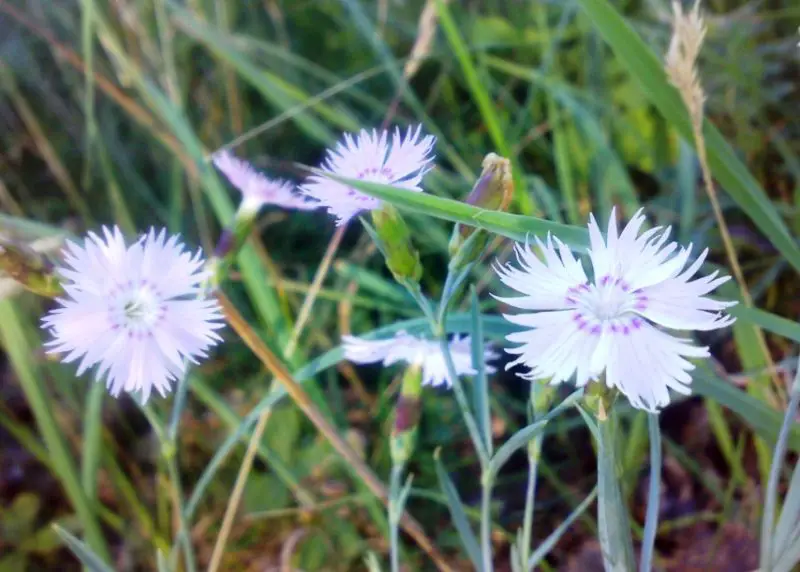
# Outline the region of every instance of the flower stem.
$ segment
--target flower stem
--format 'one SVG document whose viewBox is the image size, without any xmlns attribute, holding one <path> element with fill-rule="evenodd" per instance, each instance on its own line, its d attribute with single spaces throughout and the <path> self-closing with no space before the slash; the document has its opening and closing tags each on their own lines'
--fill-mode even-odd
<svg viewBox="0 0 800 572">
<path fill-rule="evenodd" d="M 598 441 L 597 457 L 598 467 L 598 518 L 599 538 L 606 572 L 627 572 L 635 570 L 631 532 L 628 511 L 621 489 L 621 464 L 618 458 L 617 451 L 619 432 L 617 415 L 612 408 L 601 405 L 597 421 L 598 429 L 597 433 Z"/>
<path fill-rule="evenodd" d="M 482 572 L 493 572 L 493 554 L 491 538 L 492 521 L 491 506 L 492 489 L 494 484 L 495 476 L 491 470 L 484 470 L 484 474 L 481 480 L 482 487 L 481 508 L 480 536 L 482 559 Z"/>
<path fill-rule="evenodd" d="M 640 572 L 647 572 L 652 569 L 653 554 L 658 522 L 660 493 L 660 480 L 662 459 L 661 448 L 661 438 L 658 413 L 648 413 L 648 422 L 650 442 L 650 477 L 645 524 L 640 562 Z"/>
<path fill-rule="evenodd" d="M 541 449 L 544 435 L 539 432 L 528 444 L 528 461 L 529 465 L 521 542 L 519 548 L 520 570 L 527 570 L 531 551 L 532 526 L 538 475 L 538 465 L 541 453 Z M 554 393 L 553 387 L 538 383 L 532 383 L 529 397 L 533 423 L 539 421 L 542 416 L 548 412 Z"/>
<path fill-rule="evenodd" d="M 452 388 L 466 425 L 471 439 L 478 455 L 482 470 L 485 470 L 489 463 L 489 457 L 487 451 L 465 393 L 463 385 L 456 371 L 452 358 L 448 341 L 445 334 L 440 334 L 440 343 L 448 373 L 453 383 Z"/>
<path fill-rule="evenodd" d="M 393 464 L 390 477 L 389 500 L 388 514 L 389 516 L 390 550 L 391 572 L 400 572 L 399 519 L 403 512 L 403 508 L 400 504 L 401 500 L 401 485 L 403 469 L 403 464 Z"/>
</svg>

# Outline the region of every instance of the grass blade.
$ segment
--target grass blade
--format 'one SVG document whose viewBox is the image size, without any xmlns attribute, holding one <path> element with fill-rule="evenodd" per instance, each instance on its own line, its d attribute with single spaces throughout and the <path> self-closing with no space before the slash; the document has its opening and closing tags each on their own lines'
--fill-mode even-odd
<svg viewBox="0 0 800 572">
<path fill-rule="evenodd" d="M 85 566 L 92 572 L 113 572 L 113 569 L 106 565 L 99 556 L 94 553 L 88 546 L 60 526 L 53 524 L 53 529 L 64 542 L 64 543 L 70 550 L 80 561 Z"/>
<path fill-rule="evenodd" d="M 695 144 L 689 117 L 681 98 L 668 80 L 659 59 L 625 21 L 616 8 L 607 0 L 577 0 L 594 23 L 619 60 L 639 83 L 647 96 L 660 112 L 689 143 Z M 800 270 L 800 245 L 792 238 L 780 216 L 761 187 L 719 132 L 710 122 L 705 121 L 704 134 L 711 171 L 722 187 L 796 270 Z"/>
<path fill-rule="evenodd" d="M 481 79 L 469 53 L 468 48 L 461 35 L 446 2 L 442 0 L 435 0 L 436 10 L 440 20 L 442 30 L 458 61 L 470 92 L 481 114 L 482 119 L 499 154 L 511 160 L 513 166 L 516 162 L 512 150 L 508 144 L 490 95 L 486 88 L 487 82 L 486 78 Z M 537 212 L 537 207 L 533 202 L 530 194 L 526 192 L 518 167 L 512 173 L 515 191 L 514 198 L 523 213 L 530 214 Z"/>
<path fill-rule="evenodd" d="M 598 491 L 596 486 L 581 504 L 572 511 L 567 517 L 537 548 L 530 557 L 527 564 L 527 569 L 532 570 L 542 561 L 576 519 L 580 517 L 597 497 Z"/>
<path fill-rule="evenodd" d="M 83 450 L 81 469 L 82 485 L 88 501 L 92 503 L 96 501 L 97 493 L 97 475 L 101 459 L 102 429 L 102 406 L 106 391 L 104 383 L 93 383 L 89 390 L 86 400 L 86 411 L 84 415 Z"/>
<path fill-rule="evenodd" d="M 456 488 L 448 474 L 440 459 L 440 448 L 434 454 L 434 460 L 436 472 L 441 487 L 446 499 L 448 508 L 455 527 L 468 556 L 476 570 L 481 570 L 481 551 L 476 537 L 468 521 L 465 513 L 463 504 Z"/>
<path fill-rule="evenodd" d="M 10 301 L 3 299 L 0 303 L 0 339 L 15 371 L 50 455 L 54 473 L 58 477 L 82 523 L 89 545 L 103 560 L 110 561 L 108 549 L 97 520 L 81 485 L 78 471 L 65 440 L 61 429 L 55 419 L 50 405 L 51 400 L 41 383 L 41 377 L 33 360 L 34 350 L 28 342 L 18 311 Z"/>
<path fill-rule="evenodd" d="M 588 231 L 584 228 L 557 223 L 530 216 L 518 215 L 495 211 L 489 211 L 458 201 L 439 197 L 423 192 L 410 192 L 393 186 L 337 177 L 331 177 L 355 188 L 364 193 L 386 201 L 405 210 L 464 224 L 499 234 L 518 241 L 524 241 L 528 235 L 538 235 L 544 237 L 549 231 L 572 247 L 583 251 L 588 243 Z M 323 176 L 330 176 L 329 173 L 318 172 Z"/>
</svg>

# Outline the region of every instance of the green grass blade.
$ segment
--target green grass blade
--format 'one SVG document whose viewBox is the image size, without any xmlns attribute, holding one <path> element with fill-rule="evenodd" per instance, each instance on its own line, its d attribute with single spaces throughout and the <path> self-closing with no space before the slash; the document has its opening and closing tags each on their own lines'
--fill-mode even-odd
<svg viewBox="0 0 800 572">
<path fill-rule="evenodd" d="M 437 476 L 441 487 L 446 499 L 448 508 L 455 527 L 467 554 L 476 570 L 482 570 L 481 561 L 481 551 L 476 537 L 468 521 L 463 504 L 457 490 L 440 459 L 440 452 L 438 448 L 433 457 Z"/>
<path fill-rule="evenodd" d="M 800 323 L 776 315 L 760 309 L 748 307 L 740 303 L 728 310 L 728 313 L 735 317 L 739 320 L 748 322 L 770 332 L 786 338 L 795 342 L 800 343 Z"/>
<path fill-rule="evenodd" d="M 114 572 L 113 569 L 106 565 L 98 555 L 92 551 L 92 549 L 77 538 L 61 527 L 57 525 L 52 525 L 54 530 L 70 550 L 80 561 L 85 566 L 92 572 Z"/>
<path fill-rule="evenodd" d="M 84 425 L 83 429 L 81 475 L 83 488 L 89 503 L 95 502 L 97 497 L 97 474 L 100 466 L 101 456 L 102 430 L 102 408 L 103 400 L 106 394 L 106 386 L 102 383 L 92 383 L 86 398 L 86 410 L 84 414 Z"/>
<path fill-rule="evenodd" d="M 776 535 L 784 538 L 792 536 L 784 531 L 774 529 L 778 498 L 778 489 L 782 474 L 786 451 L 786 442 L 790 429 L 796 422 L 797 409 L 800 402 L 800 368 L 798 368 L 792 385 L 789 401 L 774 450 L 773 462 L 768 475 L 762 519 L 760 550 L 760 566 L 766 570 L 772 570 L 772 563 L 780 558 L 782 552 L 790 547 L 782 547 L 775 542 Z M 793 524 L 786 527 L 791 528 L 797 525 L 800 513 L 789 513 L 789 509 L 797 510 L 787 502 L 781 515 L 781 522 L 784 522 L 783 514 L 788 514 L 786 521 Z M 790 488 L 787 500 L 793 495 Z"/>
<path fill-rule="evenodd" d="M 597 486 L 592 491 L 581 504 L 572 511 L 563 522 L 559 524 L 537 548 L 530 557 L 527 564 L 527 570 L 533 570 L 547 555 L 572 524 L 578 518 L 583 514 L 594 501 L 597 496 Z"/>
<path fill-rule="evenodd" d="M 511 160 L 513 168 L 517 162 L 507 141 L 503 127 L 496 112 L 495 105 L 486 87 L 488 82 L 486 78 L 481 78 L 470 55 L 469 50 L 457 27 L 449 8 L 443 0 L 435 0 L 436 10 L 440 20 L 442 30 L 458 61 L 470 92 L 481 114 L 482 119 L 499 154 Z M 513 169 L 512 173 L 515 190 L 515 200 L 524 214 L 532 214 L 538 211 L 530 194 L 526 192 L 518 167 Z"/>
<path fill-rule="evenodd" d="M 367 194 L 389 202 L 405 210 L 464 224 L 496 233 L 518 241 L 525 241 L 529 235 L 544 237 L 551 232 L 567 244 L 579 250 L 585 249 L 588 242 L 588 231 L 583 228 L 557 223 L 534 217 L 486 210 L 454 200 L 442 198 L 423 192 L 411 192 L 388 185 L 335 177 L 337 179 Z"/>
<path fill-rule="evenodd" d="M 548 422 L 558 416 L 565 410 L 571 407 L 582 397 L 584 392 L 583 388 L 579 388 L 562 401 L 559 405 L 554 408 L 535 422 L 519 430 L 510 437 L 497 451 L 490 463 L 490 470 L 497 474 L 502 467 L 516 450 L 526 445 L 533 439 L 543 431 Z"/>
<path fill-rule="evenodd" d="M 616 8 L 607 0 L 577 0 L 581 5 L 622 64 L 639 83 L 647 96 L 660 112 L 688 142 L 694 143 L 690 119 L 680 96 L 667 79 L 661 62 L 645 43 L 625 21 Z M 719 132 L 710 122 L 705 122 L 704 133 L 710 167 L 714 176 L 723 188 L 795 269 L 800 270 L 800 245 L 793 239 L 780 216 L 758 183 Z"/>
<path fill-rule="evenodd" d="M 737 388 L 729 382 L 719 378 L 706 364 L 701 364 L 693 372 L 693 380 L 692 387 L 693 393 L 712 399 L 733 412 L 752 428 L 761 437 L 768 441 L 774 441 L 779 433 L 782 417 L 779 413 L 747 393 Z M 794 426 L 789 436 L 789 447 L 795 451 L 800 451 L 800 426 Z"/>
<path fill-rule="evenodd" d="M 51 400 L 41 382 L 41 376 L 36 364 L 33 360 L 34 350 L 28 342 L 18 311 L 9 300 L 1 300 L 0 305 L 0 339 L 16 373 L 51 457 L 51 464 L 55 474 L 59 479 L 83 526 L 88 543 L 104 560 L 111 561 L 108 549 L 95 515 L 81 486 L 79 473 L 60 428 L 55 420 L 50 404 Z"/>
</svg>

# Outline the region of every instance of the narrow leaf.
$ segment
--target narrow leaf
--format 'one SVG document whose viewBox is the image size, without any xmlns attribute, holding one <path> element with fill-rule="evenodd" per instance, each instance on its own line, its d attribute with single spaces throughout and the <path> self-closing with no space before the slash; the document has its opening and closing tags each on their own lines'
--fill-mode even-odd
<svg viewBox="0 0 800 572">
<path fill-rule="evenodd" d="M 537 548 L 530 557 L 527 564 L 527 569 L 532 570 L 543 560 L 575 520 L 582 515 L 595 499 L 599 490 L 595 487 L 582 503 L 571 512 L 568 516 Z"/>
<path fill-rule="evenodd" d="M 472 563 L 476 570 L 481 570 L 481 553 L 479 545 L 473 530 L 470 526 L 465 513 L 463 504 L 456 488 L 445 469 L 440 459 L 440 450 L 437 450 L 434 454 L 435 469 L 443 492 L 446 498 L 451 517 L 464 547 Z"/>
<path fill-rule="evenodd" d="M 113 569 L 106 565 L 86 544 L 58 525 L 54 524 L 53 528 L 58 535 L 64 542 L 64 543 L 70 550 L 80 561 L 85 566 L 92 572 L 113 572 Z"/>
</svg>

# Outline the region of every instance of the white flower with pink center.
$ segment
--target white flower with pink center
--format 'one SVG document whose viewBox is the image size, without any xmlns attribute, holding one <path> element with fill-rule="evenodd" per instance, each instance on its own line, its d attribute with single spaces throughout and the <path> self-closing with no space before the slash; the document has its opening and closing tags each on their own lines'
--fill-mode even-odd
<svg viewBox="0 0 800 572">
<path fill-rule="evenodd" d="M 674 336 L 663 330 L 710 330 L 729 326 L 735 319 L 722 312 L 736 302 L 718 301 L 705 296 L 730 277 L 717 277 L 717 272 L 692 280 L 707 256 L 707 249 L 690 265 L 691 246 L 684 248 L 668 240 L 670 229 L 654 228 L 638 234 L 646 219 L 640 210 L 618 235 L 614 211 L 610 218 L 607 237 L 603 238 L 593 216 L 589 223 L 590 247 L 589 254 L 595 279 L 589 281 L 582 265 L 561 241 L 548 235 L 547 244 L 535 239 L 543 257 L 541 261 L 527 245 L 517 244 L 515 250 L 520 269 L 510 264 L 496 268 L 502 282 L 523 295 L 519 297 L 498 299 L 517 308 L 535 312 L 504 316 L 511 322 L 526 329 L 506 336 L 508 340 L 522 345 L 506 351 L 519 357 L 508 366 L 523 364 L 531 370 L 522 376 L 531 380 L 549 379 L 554 385 L 575 378 L 576 386 L 582 386 L 604 374 L 605 383 L 620 390 L 635 407 L 654 412 L 669 403 L 668 388 L 685 395 L 690 393 L 692 363 L 687 358 L 708 358 L 708 348 L 694 345 L 691 339 Z"/>
<path fill-rule="evenodd" d="M 320 170 L 342 177 L 390 185 L 414 192 L 422 192 L 420 185 L 423 177 L 431 167 L 435 137 L 428 135 L 423 137 L 420 125 L 415 128 L 409 128 L 403 135 L 398 127 L 391 135 L 385 130 L 369 132 L 363 129 L 358 135 L 345 134 L 343 140 L 337 143 L 335 149 L 329 150 Z M 301 192 L 317 201 L 337 218 L 337 225 L 343 224 L 361 212 L 380 208 L 381 201 L 333 179 L 320 175 L 312 175 L 301 187 Z"/>
<path fill-rule="evenodd" d="M 422 385 L 441 386 L 451 387 L 453 382 L 448 370 L 443 352 L 439 342 L 416 337 L 400 330 L 391 338 L 376 340 L 368 340 L 348 335 L 342 338 L 345 358 L 356 363 L 363 364 L 380 362 L 386 367 L 397 363 L 416 364 L 422 368 Z M 456 335 L 449 343 L 450 355 L 453 361 L 455 373 L 460 376 L 464 375 L 469 376 L 477 373 L 473 366 L 471 348 L 471 340 L 470 336 L 460 337 Z M 499 356 L 490 346 L 485 346 L 483 355 L 486 373 L 493 373 L 497 370 L 488 363 Z"/>
<path fill-rule="evenodd" d="M 222 338 L 215 332 L 224 325 L 218 301 L 205 295 L 204 284 L 208 277 L 200 251 L 193 255 L 186 251 L 178 236 L 167 237 L 163 230 L 157 234 L 153 231 L 127 246 L 120 230 L 104 228 L 104 238 L 90 232 L 83 246 L 68 241 L 64 251 L 65 265 L 59 269 L 66 295 L 56 300 L 60 305 L 45 316 L 41 322 L 54 338 L 46 344 L 48 352 L 64 354 L 62 361 L 68 363 L 79 360 L 77 376 L 95 366 L 97 381 L 104 380 L 111 394 L 116 397 L 122 391 L 139 393 L 145 402 L 154 389 L 164 397 L 174 382 L 184 374 L 187 361 L 196 363 Z"/>
</svg>

